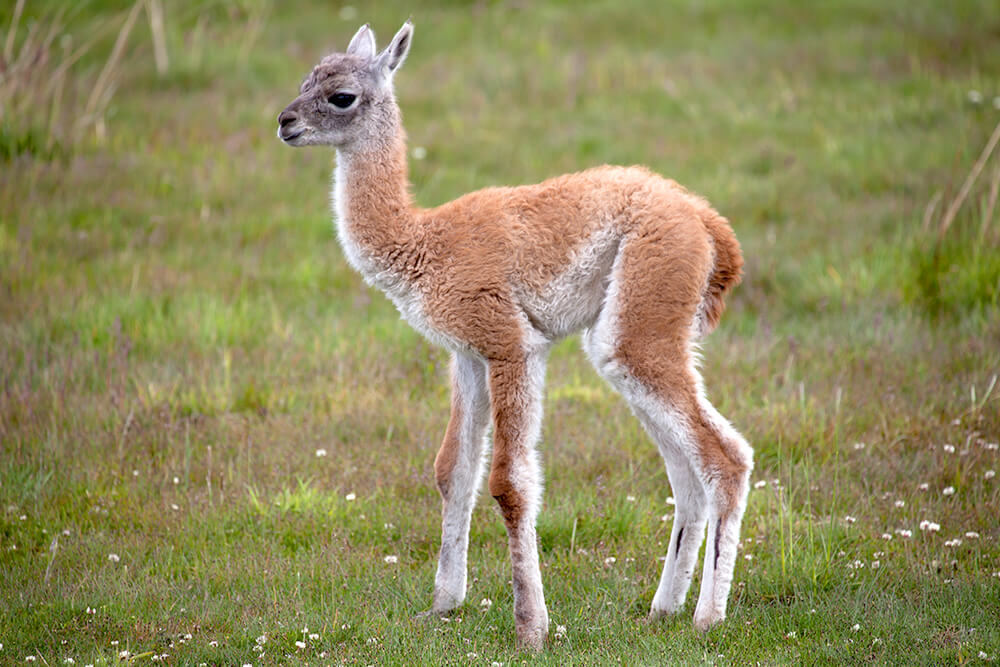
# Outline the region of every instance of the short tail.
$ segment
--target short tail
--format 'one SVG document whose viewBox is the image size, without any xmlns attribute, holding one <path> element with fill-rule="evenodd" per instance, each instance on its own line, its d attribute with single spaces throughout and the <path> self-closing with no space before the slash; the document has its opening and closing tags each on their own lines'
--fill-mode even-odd
<svg viewBox="0 0 1000 667">
<path fill-rule="evenodd" d="M 708 280 L 707 286 L 699 312 L 699 335 L 704 336 L 714 330 L 718 324 L 725 307 L 724 299 L 727 293 L 742 280 L 743 259 L 739 243 L 728 221 L 714 211 L 710 211 L 703 220 L 714 246 L 714 266 Z"/>
</svg>

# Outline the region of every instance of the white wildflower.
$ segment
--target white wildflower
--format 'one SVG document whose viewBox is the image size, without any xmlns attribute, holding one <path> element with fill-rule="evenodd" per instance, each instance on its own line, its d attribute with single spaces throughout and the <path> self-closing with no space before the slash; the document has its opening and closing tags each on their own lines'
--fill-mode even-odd
<svg viewBox="0 0 1000 667">
<path fill-rule="evenodd" d="M 872 569 L 876 569 L 880 567 L 880 561 L 878 560 L 873 560 L 870 566 Z"/>
<path fill-rule="evenodd" d="M 605 558 L 604 562 L 605 566 L 609 566 L 613 565 L 616 561 L 616 557 L 612 556 L 608 556 L 610 557 Z"/>
<path fill-rule="evenodd" d="M 208 643 L 210 647 L 217 647 L 219 644 L 220 643 L 216 640 L 212 640 Z"/>
<path fill-rule="evenodd" d="M 919 525 L 920 530 L 926 532 L 938 532 L 940 529 L 940 524 L 926 520 L 922 520 Z"/>
<path fill-rule="evenodd" d="M 850 516 L 852 515 L 848 515 L 846 516 L 845 517 L 845 521 L 849 524 L 853 524 L 857 521 L 856 517 Z"/>
<path fill-rule="evenodd" d="M 114 553 L 110 553 L 107 558 L 110 562 L 117 563 L 121 560 L 118 554 Z"/>
<path fill-rule="evenodd" d="M 979 105 L 983 103 L 983 96 L 981 92 L 975 89 L 972 89 L 967 92 L 967 98 L 970 103 L 974 105 Z"/>
<path fill-rule="evenodd" d="M 962 540 L 958 538 L 953 538 L 955 539 L 945 541 L 944 544 L 945 547 L 957 547 L 962 544 Z"/>
<path fill-rule="evenodd" d="M 930 490 L 929 489 L 929 483 L 925 482 L 918 485 L 918 489 L 924 491 Z"/>
<path fill-rule="evenodd" d="M 667 497 L 666 500 L 666 504 L 671 505 L 675 505 L 676 501 L 673 497 Z"/>
<path fill-rule="evenodd" d="M 318 633 L 311 633 L 308 635 L 309 639 L 314 641 L 319 639 L 320 637 Z"/>
<path fill-rule="evenodd" d="M 965 533 L 965 537 L 969 539 L 976 539 L 980 538 L 980 534 L 977 532 L 973 531 L 969 531 Z"/>
<path fill-rule="evenodd" d="M 947 453 L 954 453 L 955 451 L 955 446 L 951 444 L 947 444 L 943 445 L 943 450 Z"/>
<path fill-rule="evenodd" d="M 345 496 L 345 500 L 348 501 L 353 501 L 356 499 L 356 495 L 354 492 L 350 492 Z"/>
<path fill-rule="evenodd" d="M 627 495 L 626 498 L 626 502 L 633 503 L 637 501 L 636 497 L 633 495 Z"/>
<path fill-rule="evenodd" d="M 427 151 L 425 147 L 421 146 L 416 146 L 411 150 L 412 157 L 416 160 L 421 160 L 425 159 L 427 155 Z"/>
<path fill-rule="evenodd" d="M 398 557 L 395 555 L 388 555 L 383 558 L 385 563 L 390 564 L 396 564 L 398 561 Z"/>
<path fill-rule="evenodd" d="M 952 486 L 947 486 L 949 487 L 945 487 L 942 491 L 942 494 L 946 496 L 950 496 L 955 494 L 955 488 Z"/>
<path fill-rule="evenodd" d="M 857 632 L 859 631 L 861 626 L 857 623 L 852 626 L 852 630 L 855 632 Z"/>
<path fill-rule="evenodd" d="M 856 442 L 853 446 L 854 451 L 855 450 L 863 450 L 866 446 L 866 444 L 862 442 Z"/>
<path fill-rule="evenodd" d="M 881 535 L 881 539 L 888 541 L 892 540 L 892 535 L 889 533 L 884 533 Z"/>
<path fill-rule="evenodd" d="M 984 478 L 986 479 L 990 479 L 994 478 L 996 474 L 995 470 L 992 469 L 988 470 L 984 473 Z"/>
<path fill-rule="evenodd" d="M 901 500 L 897 500 L 893 503 L 896 508 L 901 508 L 905 507 L 905 501 Z"/>
<path fill-rule="evenodd" d="M 327 450 L 323 448 L 320 448 L 315 451 L 315 456 L 318 458 L 326 457 L 327 455 Z"/>
<path fill-rule="evenodd" d="M 760 480 L 754 483 L 754 487 L 755 489 L 759 489 L 764 488 L 767 484 L 766 480 Z"/>
<path fill-rule="evenodd" d="M 300 640 L 296 640 L 298 641 L 295 641 L 295 646 L 301 650 L 306 648 L 306 643 Z"/>
</svg>

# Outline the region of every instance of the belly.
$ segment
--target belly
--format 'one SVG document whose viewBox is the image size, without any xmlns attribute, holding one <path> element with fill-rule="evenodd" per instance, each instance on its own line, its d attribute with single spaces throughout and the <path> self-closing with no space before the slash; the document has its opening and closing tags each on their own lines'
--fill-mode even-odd
<svg viewBox="0 0 1000 667">
<path fill-rule="evenodd" d="M 602 309 L 612 270 L 621 240 L 614 231 L 610 229 L 588 240 L 587 244 L 575 252 L 565 270 L 558 275 L 540 290 L 522 287 L 518 291 L 519 300 L 525 313 L 534 326 L 549 338 L 555 340 L 590 326 L 595 322 Z"/>
</svg>

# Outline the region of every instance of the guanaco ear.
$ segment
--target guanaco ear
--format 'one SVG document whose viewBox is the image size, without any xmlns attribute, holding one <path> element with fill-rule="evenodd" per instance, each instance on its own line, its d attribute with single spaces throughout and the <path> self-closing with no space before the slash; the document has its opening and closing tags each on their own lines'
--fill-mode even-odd
<svg viewBox="0 0 1000 667">
<path fill-rule="evenodd" d="M 384 73 L 391 76 L 406 58 L 412 41 L 413 29 L 412 20 L 407 20 L 394 37 L 391 42 L 377 57 L 375 63 L 376 71 Z"/>
<path fill-rule="evenodd" d="M 357 31 L 351 40 L 347 49 L 346 53 L 350 55 L 355 55 L 367 60 L 371 60 L 375 56 L 376 50 L 375 36 L 368 23 L 366 23 Z"/>
</svg>

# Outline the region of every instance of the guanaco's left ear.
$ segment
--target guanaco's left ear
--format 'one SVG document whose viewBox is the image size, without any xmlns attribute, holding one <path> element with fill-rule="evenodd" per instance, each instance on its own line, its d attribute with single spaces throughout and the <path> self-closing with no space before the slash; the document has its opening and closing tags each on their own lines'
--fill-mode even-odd
<svg viewBox="0 0 1000 667">
<path fill-rule="evenodd" d="M 412 20 L 407 20 L 394 37 L 390 43 L 376 58 L 375 63 L 376 71 L 386 74 L 390 77 L 406 58 L 412 41 L 413 29 Z"/>
<path fill-rule="evenodd" d="M 370 25 L 366 23 L 358 30 L 350 42 L 348 47 L 346 53 L 350 55 L 356 55 L 366 60 L 371 60 L 374 56 L 376 52 L 376 46 L 375 37 Z"/>
</svg>

